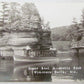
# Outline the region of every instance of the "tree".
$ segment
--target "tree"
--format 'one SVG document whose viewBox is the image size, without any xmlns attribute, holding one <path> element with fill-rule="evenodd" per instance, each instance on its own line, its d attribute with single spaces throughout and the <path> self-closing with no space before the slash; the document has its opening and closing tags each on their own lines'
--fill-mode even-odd
<svg viewBox="0 0 84 84">
<path fill-rule="evenodd" d="M 9 19 L 10 23 L 3 28 L 6 30 L 25 30 L 38 29 L 38 28 L 41 29 L 41 19 L 39 14 L 34 4 L 32 3 L 25 3 L 21 6 L 22 5 L 18 5 L 20 4 L 16 2 L 11 2 L 10 4 Z"/>
<path fill-rule="evenodd" d="M 22 9 L 23 15 L 27 15 L 31 16 L 34 15 L 38 15 L 38 12 L 36 6 L 32 3 L 24 3 L 22 7 Z"/>
<path fill-rule="evenodd" d="M 3 28 L 6 30 L 26 30 L 37 29 L 41 29 L 42 31 L 42 26 L 46 26 L 44 27 L 49 30 L 50 29 L 49 24 L 50 23 L 43 24 L 45 23 L 41 24 L 42 22 L 42 20 L 35 5 L 32 3 L 25 3 L 21 6 L 19 3 L 15 2 L 12 2 L 8 5 L 10 5 L 9 14 L 8 18 L 9 16 L 9 21 L 10 23 Z"/>
<path fill-rule="evenodd" d="M 82 11 L 82 15 L 80 16 L 82 16 L 81 23 L 84 30 L 84 8 Z"/>
<path fill-rule="evenodd" d="M 67 36 L 68 39 L 72 41 L 74 39 L 76 41 L 80 41 L 82 38 L 82 33 L 80 31 L 81 27 L 80 29 L 80 24 L 77 22 L 75 18 L 73 18 L 73 25 L 72 23 L 71 27 L 67 32 L 68 35 Z"/>
<path fill-rule="evenodd" d="M 12 23 L 16 21 L 21 19 L 21 10 L 20 12 L 21 8 L 20 10 L 20 4 L 16 2 L 11 2 L 10 5 L 9 18 L 10 23 Z"/>
<path fill-rule="evenodd" d="M 7 13 L 9 12 L 8 5 L 10 5 L 6 2 L 2 2 L 0 3 L 2 7 L 2 11 L 0 11 L 0 12 L 2 15 L 0 19 L 0 26 L 3 27 L 4 26 L 9 22 L 8 19 L 9 14 Z"/>
<path fill-rule="evenodd" d="M 42 28 L 40 27 L 41 21 L 41 20 L 40 16 L 36 7 L 33 3 L 24 3 L 22 7 L 21 6 L 22 12 L 22 25 L 29 29 L 30 29 L 33 28 L 31 29 L 38 28 Z"/>
<path fill-rule="evenodd" d="M 50 24 L 51 23 L 47 22 L 45 24 L 44 18 L 41 18 L 41 25 L 43 30 L 48 30 L 49 32 L 50 29 L 49 23 Z"/>
</svg>

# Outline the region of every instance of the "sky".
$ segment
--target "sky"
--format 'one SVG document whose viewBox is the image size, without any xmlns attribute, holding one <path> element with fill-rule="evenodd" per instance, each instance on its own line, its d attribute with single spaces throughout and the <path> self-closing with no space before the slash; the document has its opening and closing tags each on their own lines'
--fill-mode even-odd
<svg viewBox="0 0 84 84">
<path fill-rule="evenodd" d="M 74 18 L 76 18 L 79 23 L 81 18 L 83 7 L 84 9 L 84 3 L 62 3 L 48 2 L 37 2 L 36 4 L 38 9 L 41 16 L 42 18 L 43 16 L 45 21 L 49 21 L 50 22 L 50 26 L 52 27 L 56 27 L 68 25 L 72 24 L 73 17 Z"/>
<path fill-rule="evenodd" d="M 84 7 L 84 0 L 15 0 L 13 1 L 17 1 L 21 3 L 27 2 L 31 2 L 35 3 L 36 6 L 39 12 L 41 17 L 44 18 L 45 22 L 49 21 L 50 22 L 50 26 L 51 28 L 56 27 L 62 26 L 71 25 L 72 23 L 73 18 L 76 18 L 78 22 L 80 22 L 82 11 Z M 0 0 L 1 1 L 10 1 L 8 0 Z M 12 1 L 14 0 L 9 0 Z"/>
</svg>

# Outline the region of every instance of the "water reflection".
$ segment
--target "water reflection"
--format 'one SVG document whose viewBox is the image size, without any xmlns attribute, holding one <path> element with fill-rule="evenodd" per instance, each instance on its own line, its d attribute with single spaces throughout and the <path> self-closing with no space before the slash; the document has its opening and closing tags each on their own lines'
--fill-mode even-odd
<svg viewBox="0 0 84 84">
<path fill-rule="evenodd" d="M 73 74 L 73 79 L 76 80 L 84 80 L 84 51 L 82 49 L 79 53 L 75 53 L 74 56 L 76 61 L 74 61 L 78 63 L 78 65 L 76 66 L 81 67 L 81 69 L 77 69 L 78 73 L 77 74 Z"/>
<path fill-rule="evenodd" d="M 14 67 L 14 71 L 13 75 L 16 80 L 17 81 L 21 81 L 19 80 L 24 81 L 51 81 L 52 79 L 51 80 L 52 70 L 52 66 L 42 65 L 42 67 L 40 63 L 40 65 L 38 64 L 34 65 L 30 65 L 16 66 Z"/>
<path fill-rule="evenodd" d="M 28 64 L 14 65 L 13 61 L 1 60 L 0 61 L 0 81 L 20 81 L 18 82 L 23 81 L 25 82 L 30 81 L 54 81 L 54 82 L 58 79 L 64 79 L 79 80 L 84 80 L 84 59 L 83 61 L 84 57 L 84 53 L 79 54 L 79 58 L 76 54 L 75 56 L 74 53 L 59 53 L 56 58 L 56 59 L 60 59 L 59 60 L 55 62 L 56 61 L 51 62 L 39 63 L 34 64 L 36 63 Z M 70 59 L 72 60 L 69 60 Z"/>
<path fill-rule="evenodd" d="M 48 62 L 44 63 L 32 64 L 17 66 L 14 67 L 14 77 L 17 81 L 21 80 L 22 81 L 54 81 L 56 79 L 64 79 L 79 80 L 83 80 L 84 78 L 84 67 L 83 63 L 84 65 L 84 60 L 82 59 L 84 59 L 83 55 L 84 55 L 83 53 L 79 55 L 81 56 L 77 57 L 79 56 L 72 54 L 74 53 L 66 53 L 68 54 L 63 53 L 61 55 L 60 53 L 57 57 L 59 60 L 59 62 L 54 62 L 46 63 Z M 66 59 L 70 59 L 69 58 L 73 60 L 68 60 Z M 44 68 L 44 69 L 41 68 L 45 67 Z"/>
<path fill-rule="evenodd" d="M 5 81 L 3 82 L 7 81 L 11 81 L 12 79 L 13 72 L 14 66 L 13 65 L 13 61 L 4 60 L 0 60 L 0 82 L 1 82 Z"/>
</svg>

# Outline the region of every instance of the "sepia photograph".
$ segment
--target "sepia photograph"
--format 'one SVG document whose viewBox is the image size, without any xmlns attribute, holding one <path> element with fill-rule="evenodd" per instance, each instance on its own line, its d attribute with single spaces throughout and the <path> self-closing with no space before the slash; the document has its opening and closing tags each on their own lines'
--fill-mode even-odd
<svg viewBox="0 0 84 84">
<path fill-rule="evenodd" d="M 40 83 L 47 82 L 61 84 L 84 84 L 84 1 L 82 0 L 54 0 L 14 0 L 7 1 L 9 0 L 4 1 L 0 0 L 0 82 L 14 82 L 18 83 L 24 82 L 29 83 L 34 82 L 32 83 L 42 82 Z"/>
</svg>

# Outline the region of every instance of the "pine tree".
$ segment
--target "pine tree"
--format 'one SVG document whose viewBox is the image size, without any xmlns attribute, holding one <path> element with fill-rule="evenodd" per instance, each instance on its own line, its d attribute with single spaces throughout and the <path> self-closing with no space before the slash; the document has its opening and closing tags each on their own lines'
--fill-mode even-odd
<svg viewBox="0 0 84 84">
<path fill-rule="evenodd" d="M 20 10 L 20 4 L 16 2 L 11 2 L 10 5 L 9 18 L 10 23 L 14 23 L 15 21 L 20 20 L 21 16 L 21 12 L 20 14 L 21 10 L 20 12 L 21 8 Z"/>
<path fill-rule="evenodd" d="M 82 12 L 82 17 L 81 21 L 83 29 L 84 29 L 84 8 Z"/>
<path fill-rule="evenodd" d="M 10 5 L 6 2 L 2 2 L 0 3 L 2 7 L 2 11 L 0 11 L 0 12 L 2 15 L 0 18 L 0 24 L 1 22 L 0 26 L 2 27 L 5 26 L 8 22 L 8 18 L 9 14 L 7 13 L 9 12 L 8 5 Z"/>
</svg>

